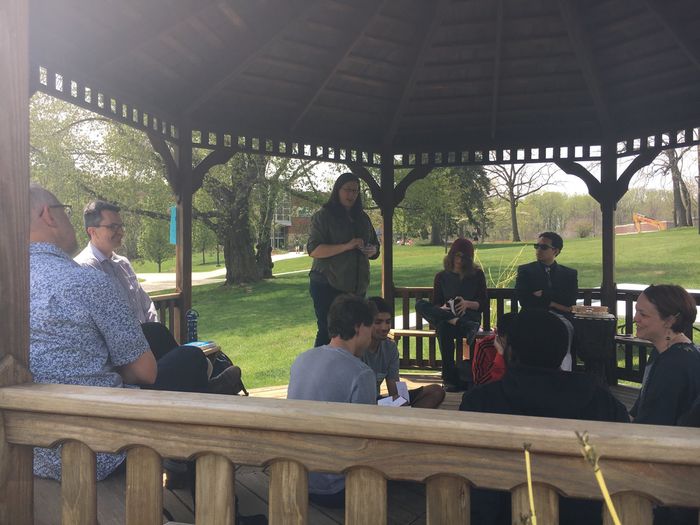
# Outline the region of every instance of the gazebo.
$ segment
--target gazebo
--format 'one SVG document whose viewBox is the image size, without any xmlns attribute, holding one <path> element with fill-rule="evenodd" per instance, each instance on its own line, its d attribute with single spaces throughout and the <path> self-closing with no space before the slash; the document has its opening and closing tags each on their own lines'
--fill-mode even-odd
<svg viewBox="0 0 700 525">
<path fill-rule="evenodd" d="M 146 132 L 164 161 L 178 204 L 176 330 L 183 330 L 182 316 L 191 303 L 191 199 L 209 169 L 240 151 L 346 163 L 366 181 L 383 216 L 382 294 L 393 298 L 392 217 L 408 186 L 435 167 L 549 161 L 582 180 L 601 207 L 603 230 L 601 302 L 615 308 L 613 211 L 637 169 L 651 162 L 662 149 L 700 143 L 700 43 L 694 30 L 700 20 L 700 4 L 691 0 L 592 0 L 435 0 L 322 0 L 97 2 L 32 0 L 6 0 L 0 8 L 0 233 L 0 296 L 5 344 L 0 353 L 0 386 L 28 381 L 28 95 L 42 91 Z M 183 400 L 190 409 L 152 417 L 139 412 L 139 404 L 157 404 L 165 398 L 157 393 L 126 393 L 115 399 L 93 389 L 30 385 L 2 389 L 3 439 L 0 445 L 0 485 L 6 501 L 0 512 L 1 523 L 31 522 L 31 445 L 67 440 L 65 461 L 75 465 L 64 478 L 64 511 L 89 523 L 93 510 L 76 496 L 94 485 L 89 466 L 92 450 L 115 450 L 128 445 L 134 486 L 128 506 L 152 508 L 159 454 L 183 457 L 199 454 L 203 472 L 201 497 L 220 512 L 201 519 L 213 523 L 230 514 L 231 497 L 216 500 L 214 486 L 232 487 L 231 461 L 275 462 L 275 523 L 305 521 L 305 468 L 349 470 L 350 523 L 382 514 L 382 483 L 388 477 L 435 480 L 428 484 L 428 522 L 467 518 L 469 484 L 513 490 L 514 509 L 527 509 L 518 476 L 495 477 L 471 466 L 501 448 L 505 462 L 518 462 L 520 444 L 539 440 L 549 468 L 534 481 L 543 506 L 552 510 L 553 485 L 566 493 L 596 498 L 596 487 L 579 472 L 578 450 L 564 439 L 571 429 L 563 423 L 523 423 L 520 418 L 460 418 L 457 422 L 412 415 L 393 416 L 415 450 L 448 452 L 456 464 L 449 467 L 419 460 L 409 474 L 396 465 L 402 450 L 369 409 L 335 411 L 330 419 L 316 406 L 300 403 L 303 425 L 284 416 L 290 404 L 246 400 L 231 409 L 196 395 Z M 651 496 L 667 504 L 700 506 L 696 487 L 700 485 L 699 450 L 690 430 L 616 429 L 614 425 L 589 424 L 609 458 L 619 505 L 648 524 Z M 190 441 L 169 448 L 152 438 L 116 437 L 117 420 L 99 420 L 107 412 L 150 435 L 175 420 Z M 329 460 L 312 453 L 321 436 L 337 446 L 370 442 L 396 461 L 372 462 L 356 454 Z M 226 439 L 255 442 L 255 431 L 266 436 L 257 453 L 206 444 L 204 435 L 213 429 Z M 633 473 L 648 469 L 665 473 L 638 496 Z M 308 443 L 304 451 L 283 449 L 282 432 Z M 445 443 L 424 435 L 434 425 L 450 428 Z M 209 149 L 206 159 L 193 166 L 192 148 Z M 600 179 L 584 168 L 584 161 L 600 161 Z M 616 172 L 620 157 L 634 158 L 622 174 Z M 557 458 L 567 464 L 570 476 L 557 475 Z M 397 184 L 395 169 L 411 170 Z M 381 169 L 378 182 L 369 172 L 370 166 Z M 468 443 L 455 427 L 471 433 Z"/>
</svg>

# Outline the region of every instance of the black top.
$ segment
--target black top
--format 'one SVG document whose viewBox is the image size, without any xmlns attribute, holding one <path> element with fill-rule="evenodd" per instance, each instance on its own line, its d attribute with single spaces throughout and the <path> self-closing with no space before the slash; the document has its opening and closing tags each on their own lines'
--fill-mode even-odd
<svg viewBox="0 0 700 525">
<path fill-rule="evenodd" d="M 433 303 L 437 306 L 442 306 L 449 300 L 459 296 L 466 300 L 479 302 L 479 310 L 468 310 L 464 313 L 468 318 L 476 322 L 480 322 L 481 318 L 481 313 L 485 310 L 488 299 L 486 283 L 484 272 L 479 268 L 471 275 L 467 275 L 462 278 L 459 274 L 445 270 L 439 272 L 435 275 L 433 288 Z"/>
<path fill-rule="evenodd" d="M 617 422 L 628 422 L 629 418 L 625 406 L 613 396 L 607 388 L 601 385 L 591 376 L 579 373 L 513 364 L 507 370 L 502 380 L 479 386 L 465 393 L 459 409 L 463 411 L 472 411 L 489 413 Z"/>
<path fill-rule="evenodd" d="M 664 352 L 660 353 L 655 349 L 651 352 L 651 358 L 645 369 L 643 383 L 640 394 L 631 411 L 636 423 L 664 425 L 677 425 L 679 420 L 689 412 L 694 402 L 700 395 L 700 351 L 693 343 L 675 343 Z"/>
<path fill-rule="evenodd" d="M 551 301 L 566 306 L 575 306 L 578 289 L 577 270 L 555 263 L 549 267 L 549 279 L 546 270 L 547 266 L 538 261 L 534 262 L 519 266 L 518 269 L 515 287 L 517 299 L 522 309 L 535 308 L 548 309 Z M 540 297 L 536 297 L 532 293 L 538 290 L 544 291 Z"/>
</svg>

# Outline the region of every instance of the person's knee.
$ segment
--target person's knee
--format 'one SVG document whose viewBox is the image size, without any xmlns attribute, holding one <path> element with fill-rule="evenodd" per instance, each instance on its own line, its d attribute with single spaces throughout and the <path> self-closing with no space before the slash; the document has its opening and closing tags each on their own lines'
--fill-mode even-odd
<svg viewBox="0 0 700 525">
<path fill-rule="evenodd" d="M 207 373 L 207 358 L 201 350 L 201 349 L 191 346 L 184 345 L 174 350 L 178 352 L 178 359 L 181 365 L 189 368 L 194 371 Z"/>
</svg>

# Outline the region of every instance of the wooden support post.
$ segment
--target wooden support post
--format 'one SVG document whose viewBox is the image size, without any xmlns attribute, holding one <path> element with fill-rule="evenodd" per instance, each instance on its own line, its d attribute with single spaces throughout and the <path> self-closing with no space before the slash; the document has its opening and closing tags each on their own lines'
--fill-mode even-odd
<svg viewBox="0 0 700 525">
<path fill-rule="evenodd" d="M 438 475 L 427 480 L 426 489 L 427 525 L 437 525 L 445 523 L 466 524 L 470 523 L 470 487 L 466 480 L 454 476 Z"/>
<path fill-rule="evenodd" d="M 303 525 L 307 523 L 308 515 L 308 493 L 307 472 L 303 465 L 294 461 L 280 460 L 271 464 L 269 495 L 269 525 Z"/>
<path fill-rule="evenodd" d="M 558 525 L 559 521 L 559 497 L 557 492 L 549 486 L 539 483 L 533 483 L 533 495 L 535 512 L 538 525 Z M 512 518 L 513 523 L 520 523 L 521 516 L 527 516 L 531 515 L 527 483 L 514 488 L 511 494 Z"/>
<path fill-rule="evenodd" d="M 0 387 L 32 380 L 28 370 L 29 326 L 29 276 L 28 253 L 29 225 L 29 169 L 28 2 L 24 0 L 8 0 L 0 3 L 0 247 L 0 312 L 0 331 L 4 341 L 0 348 Z M 0 413 L 0 523 L 11 523 L 15 525 L 28 525 L 33 523 L 32 447 L 10 445 L 6 441 L 4 419 Z"/>
<path fill-rule="evenodd" d="M 629 493 L 625 493 L 612 496 L 612 501 L 618 516 L 622 524 L 652 525 L 653 521 L 653 515 L 652 502 L 640 495 Z M 614 525 L 612 518 L 606 506 L 604 504 L 603 525 Z"/>
<path fill-rule="evenodd" d="M 382 239 L 381 243 L 382 261 L 382 270 L 381 295 L 393 309 L 394 297 L 393 268 L 393 227 L 394 205 L 394 167 L 393 162 L 394 158 L 392 152 L 384 152 L 381 156 L 381 201 L 383 202 L 378 203 L 381 209 L 382 217 Z"/>
<path fill-rule="evenodd" d="M 188 127 L 180 130 L 180 137 L 181 143 L 178 149 L 178 174 L 177 233 L 176 266 L 176 288 L 181 295 L 180 302 L 180 309 L 176 312 L 175 325 L 175 335 L 180 343 L 186 341 L 187 329 L 185 314 L 192 305 L 192 176 L 193 169 L 192 164 L 191 131 Z"/>
<path fill-rule="evenodd" d="M 196 466 L 196 502 L 195 525 L 230 525 L 234 523 L 235 514 L 234 473 L 234 466 L 227 458 L 213 454 L 205 454 L 197 459 Z"/>
<path fill-rule="evenodd" d="M 96 456 L 94 452 L 85 444 L 74 441 L 69 441 L 63 445 L 61 457 L 62 465 L 61 495 L 62 499 L 62 524 L 93 525 L 97 522 Z"/>
<path fill-rule="evenodd" d="M 601 188 L 600 203 L 602 215 L 602 268 L 601 303 L 609 308 L 610 313 L 616 314 L 616 305 L 615 258 L 615 212 L 617 201 L 617 167 L 616 146 L 613 141 L 602 145 L 601 178 Z"/>
<path fill-rule="evenodd" d="M 126 525 L 162 525 L 163 505 L 163 483 L 161 458 L 158 453 L 147 447 L 139 446 L 128 450 L 126 470 Z"/>
<path fill-rule="evenodd" d="M 367 467 L 358 467 L 350 470 L 346 476 L 345 523 L 349 525 L 363 525 L 367 524 L 380 525 L 387 523 L 387 489 L 386 480 L 383 475 L 379 472 Z"/>
</svg>

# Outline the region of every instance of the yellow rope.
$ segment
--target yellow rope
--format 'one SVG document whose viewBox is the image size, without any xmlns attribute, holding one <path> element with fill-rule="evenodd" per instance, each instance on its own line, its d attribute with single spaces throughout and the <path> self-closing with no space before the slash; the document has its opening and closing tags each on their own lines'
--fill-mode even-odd
<svg viewBox="0 0 700 525">
<path fill-rule="evenodd" d="M 580 444 L 582 448 L 582 453 L 585 458 L 593 468 L 595 476 L 613 521 L 614 525 L 621 525 L 621 522 L 614 507 L 601 470 L 598 463 L 599 458 L 593 446 L 590 445 L 587 432 L 582 433 L 576 432 Z"/>
<path fill-rule="evenodd" d="M 535 512 L 534 498 L 532 482 L 530 455 L 529 449 L 530 451 L 531 444 L 525 442 L 523 446 L 524 448 L 525 460 L 528 491 L 530 510 L 529 523 L 532 525 L 537 525 L 537 520 Z"/>
</svg>

